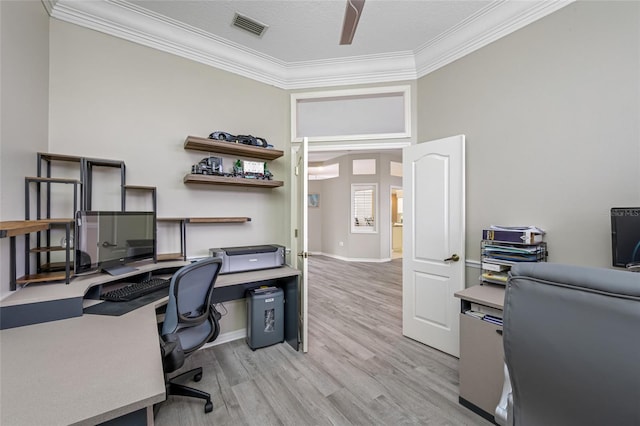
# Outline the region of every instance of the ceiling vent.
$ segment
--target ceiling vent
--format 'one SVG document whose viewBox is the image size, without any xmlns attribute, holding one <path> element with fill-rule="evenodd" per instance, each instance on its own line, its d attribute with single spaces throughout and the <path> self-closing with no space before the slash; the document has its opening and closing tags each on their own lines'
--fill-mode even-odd
<svg viewBox="0 0 640 426">
<path fill-rule="evenodd" d="M 232 25 L 236 27 L 251 33 L 259 37 L 261 37 L 264 33 L 267 30 L 268 26 L 250 18 L 242 15 L 236 12 L 233 21 Z"/>
</svg>

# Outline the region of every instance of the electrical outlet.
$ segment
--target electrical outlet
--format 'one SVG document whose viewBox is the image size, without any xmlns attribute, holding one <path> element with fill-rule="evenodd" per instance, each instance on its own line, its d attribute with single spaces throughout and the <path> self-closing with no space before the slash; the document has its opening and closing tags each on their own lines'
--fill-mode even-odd
<svg viewBox="0 0 640 426">
<path fill-rule="evenodd" d="M 344 244 L 341 240 L 339 243 L 339 247 L 340 245 L 341 247 L 345 245 Z"/>
</svg>

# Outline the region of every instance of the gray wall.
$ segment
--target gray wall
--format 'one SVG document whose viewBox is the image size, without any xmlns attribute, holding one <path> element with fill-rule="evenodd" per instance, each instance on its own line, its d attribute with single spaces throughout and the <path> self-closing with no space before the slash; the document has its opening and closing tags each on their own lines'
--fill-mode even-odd
<svg viewBox="0 0 640 426">
<path fill-rule="evenodd" d="M 49 18 L 41 3 L 33 1 L 1 1 L 0 6 L 0 204 L 0 221 L 24 220 L 24 183 L 25 171 L 35 175 L 36 156 L 34 152 L 47 150 L 48 113 L 48 98 L 49 82 L 48 73 L 49 51 Z M 9 292 L 9 238 L 0 239 L 0 299 Z M 18 276 L 24 275 L 23 237 L 16 237 L 18 259 L 17 270 Z"/>
<path fill-rule="evenodd" d="M 288 94 L 282 90 L 162 52 L 56 20 L 51 20 L 51 63 L 50 152 L 124 160 L 127 167 L 127 184 L 156 185 L 158 192 L 158 217 L 187 216 L 249 216 L 253 221 L 239 225 L 192 225 L 188 227 L 188 257 L 208 256 L 208 248 L 232 245 L 245 245 L 269 242 L 286 244 L 289 233 L 289 185 L 271 190 L 183 184 L 183 178 L 190 170 L 192 164 L 207 156 L 206 152 L 183 150 L 186 135 L 206 136 L 213 131 L 221 130 L 236 134 L 251 134 L 264 137 L 278 149 L 285 151 L 285 156 L 269 163 L 270 169 L 278 180 L 289 181 Z M 159 251 L 170 251 L 173 234 L 159 235 Z M 224 157 L 224 169 L 230 169 L 236 157 Z M 95 208 L 109 208 L 103 201 L 94 199 Z"/>
<path fill-rule="evenodd" d="M 479 259 L 481 229 L 491 224 L 514 225 L 536 225 L 546 229 L 551 261 L 557 262 L 608 267 L 611 263 L 609 208 L 616 206 L 639 206 L 640 200 L 640 2 L 584 2 L 573 4 L 431 74 L 418 80 L 418 140 L 423 141 L 462 133 L 467 135 L 467 259 Z"/>
</svg>

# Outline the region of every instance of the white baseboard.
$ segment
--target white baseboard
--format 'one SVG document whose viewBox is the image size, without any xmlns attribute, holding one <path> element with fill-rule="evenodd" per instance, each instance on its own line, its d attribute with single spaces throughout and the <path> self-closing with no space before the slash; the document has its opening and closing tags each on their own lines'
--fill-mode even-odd
<svg viewBox="0 0 640 426">
<path fill-rule="evenodd" d="M 230 332 L 220 334 L 216 340 L 212 342 L 206 344 L 200 349 L 203 349 L 215 346 L 229 342 L 246 338 L 247 334 L 246 328 Z"/>
<path fill-rule="evenodd" d="M 320 255 L 344 261 L 351 262 L 361 262 L 380 263 L 387 262 L 391 261 L 391 258 L 383 258 L 379 259 L 373 258 L 350 258 L 333 254 L 326 253 L 322 252 L 312 252 L 311 255 Z"/>
<path fill-rule="evenodd" d="M 340 260 L 350 262 L 375 262 L 379 263 L 391 261 L 391 258 L 376 259 L 366 258 L 350 258 L 333 254 L 321 252 L 310 252 L 310 255 L 319 255 L 337 259 Z M 465 263 L 465 267 L 480 269 L 481 265 L 480 261 L 467 259 Z"/>
<path fill-rule="evenodd" d="M 481 262 L 476 260 L 471 260 L 467 259 L 465 263 L 466 268 L 467 267 L 481 269 Z"/>
</svg>

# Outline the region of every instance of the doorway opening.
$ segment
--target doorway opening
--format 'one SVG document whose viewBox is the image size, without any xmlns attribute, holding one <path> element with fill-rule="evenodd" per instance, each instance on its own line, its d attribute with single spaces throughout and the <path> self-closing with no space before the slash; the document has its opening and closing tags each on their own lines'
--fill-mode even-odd
<svg viewBox="0 0 640 426">
<path fill-rule="evenodd" d="M 403 234 L 403 191 L 401 187 L 392 186 L 391 189 L 390 207 L 391 217 L 391 246 L 390 251 L 392 259 L 402 258 Z"/>
</svg>

